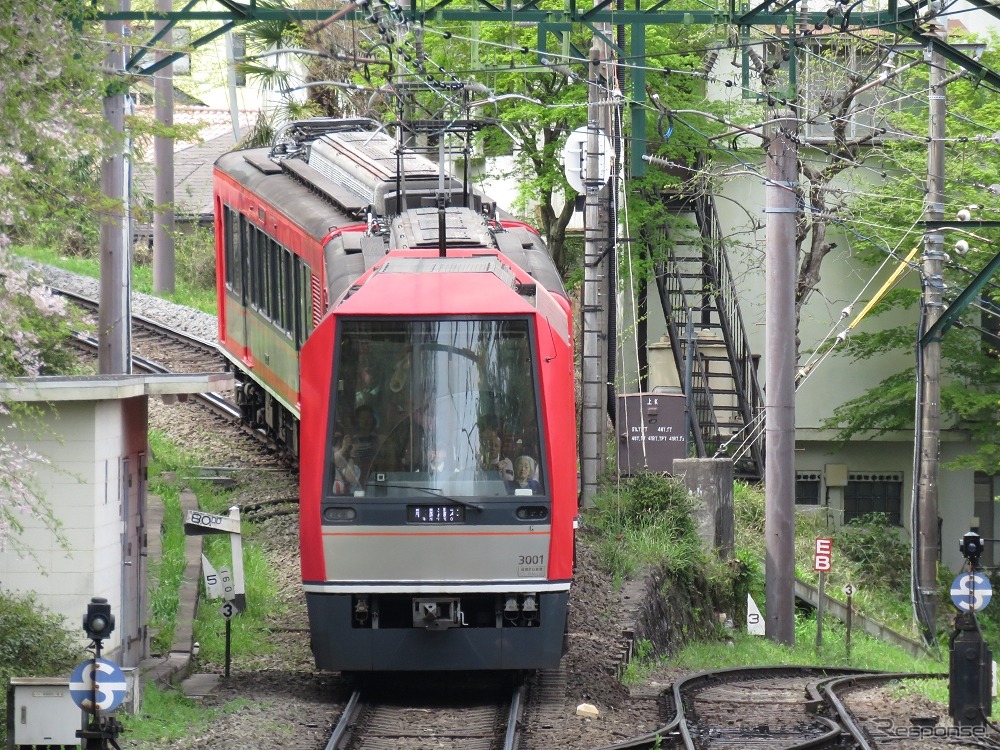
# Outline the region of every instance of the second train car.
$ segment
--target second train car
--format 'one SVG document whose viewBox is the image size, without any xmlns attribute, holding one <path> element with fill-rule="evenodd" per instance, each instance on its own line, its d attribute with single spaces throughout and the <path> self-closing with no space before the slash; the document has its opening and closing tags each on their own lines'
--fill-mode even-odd
<svg viewBox="0 0 1000 750">
<path fill-rule="evenodd" d="M 442 670 L 521 670 L 557 666 L 564 650 L 577 504 L 572 325 L 569 303 L 544 245 L 531 227 L 498 215 L 484 198 L 453 178 L 441 180 L 435 163 L 401 149 L 373 121 L 323 120 L 294 123 L 271 148 L 231 152 L 215 165 L 221 347 L 237 370 L 245 420 L 296 450 L 299 456 L 301 564 L 315 664 L 322 669 L 349 671 Z"/>
</svg>

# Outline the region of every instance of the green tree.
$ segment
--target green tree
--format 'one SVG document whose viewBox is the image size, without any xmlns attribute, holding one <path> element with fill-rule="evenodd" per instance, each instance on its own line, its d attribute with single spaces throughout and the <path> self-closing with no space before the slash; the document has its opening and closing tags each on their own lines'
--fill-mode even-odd
<svg viewBox="0 0 1000 750">
<path fill-rule="evenodd" d="M 0 116 L 4 125 L 0 153 L 0 343 L 0 378 L 67 372 L 74 360 L 62 343 L 68 338 L 64 306 L 41 283 L 13 263 L 7 249 L 12 241 L 38 240 L 59 246 L 70 233 L 84 229 L 82 237 L 95 228 L 94 217 L 102 206 L 96 176 L 105 137 L 101 103 L 105 82 L 101 69 L 103 39 L 82 15 L 89 3 L 52 0 L 0 0 Z M 0 438 L 0 540 L 23 554 L 16 537 L 28 517 L 34 517 L 55 532 L 59 526 L 34 483 L 33 464 L 44 459 Z M 24 410 L 0 400 L 0 416 L 11 423 L 24 418 Z"/>
<path fill-rule="evenodd" d="M 103 33 L 82 14 L 91 6 L 81 0 L 1 0 L 0 5 L 0 81 L 0 116 L 4 125 L 0 153 L 0 229 L 5 237 L 58 243 L 73 237 L 77 243 L 96 239 L 96 216 L 100 214 L 99 169 L 106 130 L 100 101 L 106 82 L 102 73 Z"/>
<path fill-rule="evenodd" d="M 966 75 L 955 75 L 947 86 L 945 218 L 955 220 L 954 228 L 945 232 L 945 248 L 951 258 L 945 265 L 945 305 L 950 304 L 996 254 L 1000 231 L 988 228 L 965 231 L 957 219 L 960 211 L 971 206 L 974 218 L 995 219 L 998 200 L 989 187 L 996 184 L 1000 161 L 993 139 L 1000 126 L 1000 103 L 994 93 Z M 1000 473 L 1000 447 L 995 438 L 1000 416 L 996 393 L 1000 386 L 1000 306 L 1000 287 L 991 281 L 943 338 L 941 406 L 944 426 L 966 430 L 977 448 L 953 461 L 953 467 Z M 891 117 L 896 136 L 886 142 L 883 179 L 893 200 L 861 196 L 851 208 L 854 216 L 876 216 L 880 225 L 890 227 L 891 244 L 907 249 L 921 243 L 922 227 L 913 220 L 920 215 L 927 169 L 926 112 L 923 106 L 903 109 Z M 825 426 L 839 429 L 841 440 L 913 427 L 916 371 L 912 368 L 889 377 L 862 396 L 839 407 Z M 878 309 L 906 308 L 912 310 L 914 323 L 873 333 L 854 333 L 846 342 L 845 355 L 857 360 L 873 358 L 894 351 L 913 351 L 917 339 L 920 290 L 903 288 L 887 296 Z M 862 239 L 857 248 L 875 263 L 884 259 L 887 243 Z M 919 68 L 902 84 L 909 91 L 927 91 L 926 68 Z M 996 39 L 992 37 L 981 61 L 996 71 L 1000 63 Z"/>
</svg>

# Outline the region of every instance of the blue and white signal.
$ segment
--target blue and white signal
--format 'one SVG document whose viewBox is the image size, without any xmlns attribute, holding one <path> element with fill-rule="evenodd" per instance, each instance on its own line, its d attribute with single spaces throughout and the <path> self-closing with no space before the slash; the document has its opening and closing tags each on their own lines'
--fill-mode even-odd
<svg viewBox="0 0 1000 750">
<path fill-rule="evenodd" d="M 984 575 L 977 573 L 964 573 L 955 578 L 951 587 L 951 598 L 954 605 L 961 611 L 966 613 L 980 611 L 988 605 L 992 597 L 992 589 L 988 578 Z"/>
<path fill-rule="evenodd" d="M 118 665 L 106 659 L 86 660 L 75 668 L 71 676 L 69 684 L 70 694 L 75 704 L 83 710 L 91 713 L 112 711 L 124 701 L 127 691 L 126 677 Z"/>
</svg>

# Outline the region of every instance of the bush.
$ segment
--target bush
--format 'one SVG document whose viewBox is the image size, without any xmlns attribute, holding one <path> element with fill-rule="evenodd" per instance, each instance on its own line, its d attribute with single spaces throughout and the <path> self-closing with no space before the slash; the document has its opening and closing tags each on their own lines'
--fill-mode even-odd
<svg viewBox="0 0 1000 750">
<path fill-rule="evenodd" d="M 895 590 L 901 593 L 907 592 L 909 587 L 909 576 L 900 576 L 900 571 L 908 571 L 911 563 L 911 551 L 899 528 L 891 523 L 885 514 L 873 513 L 852 520 L 837 531 L 837 545 L 851 562 L 853 580 L 860 584 L 871 584 Z"/>
<path fill-rule="evenodd" d="M 12 677 L 44 676 L 49 677 L 67 675 L 86 654 L 78 644 L 78 639 L 82 634 L 74 635 L 66 629 L 63 618 L 47 610 L 36 602 L 33 595 L 19 595 L 0 589 L 0 685 L 6 686 Z M 3 715 L 6 715 L 7 690 L 2 691 Z M 0 739 L 5 738 L 6 722 L 0 722 Z"/>
<path fill-rule="evenodd" d="M 665 474 L 641 473 L 604 489 L 595 500 L 595 510 L 588 514 L 587 524 L 602 537 L 599 546 L 604 563 L 619 580 L 629 578 L 645 565 L 653 564 L 686 572 L 701 554 L 702 545 L 697 535 L 696 523 L 692 514 L 695 502 L 681 482 Z"/>
</svg>

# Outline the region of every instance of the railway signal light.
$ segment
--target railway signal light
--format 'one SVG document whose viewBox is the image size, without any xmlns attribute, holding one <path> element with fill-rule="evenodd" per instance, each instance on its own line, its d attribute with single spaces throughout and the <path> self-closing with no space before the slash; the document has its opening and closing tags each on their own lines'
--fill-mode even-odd
<svg viewBox="0 0 1000 750">
<path fill-rule="evenodd" d="M 108 638 L 115 628 L 115 619 L 111 612 L 111 607 L 106 598 L 100 597 L 93 597 L 87 607 L 87 612 L 83 620 L 83 627 L 88 637 L 94 641 L 100 641 Z"/>
<path fill-rule="evenodd" d="M 964 556 L 970 563 L 973 568 L 978 567 L 979 559 L 984 549 L 984 543 L 982 537 L 977 533 L 973 531 L 968 531 L 962 538 L 960 542 L 960 550 Z"/>
</svg>

